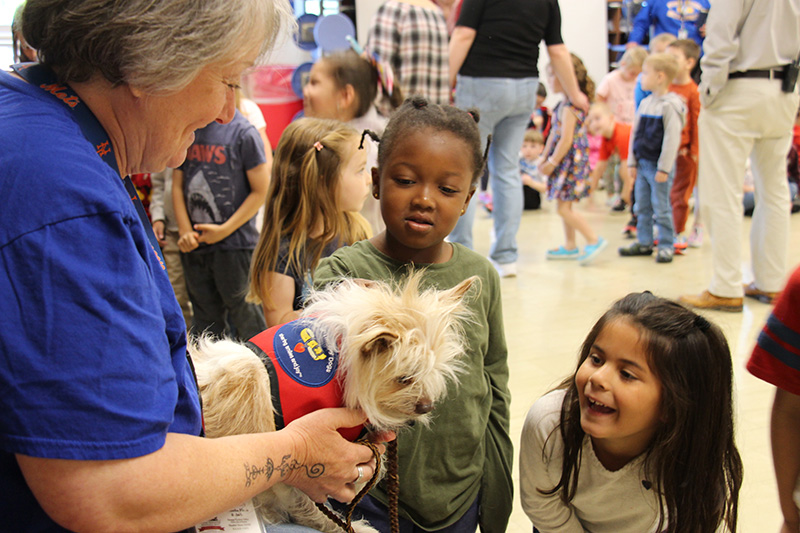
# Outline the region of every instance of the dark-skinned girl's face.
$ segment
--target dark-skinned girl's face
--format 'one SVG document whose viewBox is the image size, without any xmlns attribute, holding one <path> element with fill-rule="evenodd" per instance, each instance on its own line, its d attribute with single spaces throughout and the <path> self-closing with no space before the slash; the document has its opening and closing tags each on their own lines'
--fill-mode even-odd
<svg viewBox="0 0 800 533">
<path fill-rule="evenodd" d="M 382 216 L 386 225 L 385 240 L 382 252 L 400 261 L 423 263 L 444 262 L 450 258 L 452 247 L 443 241 L 455 226 L 460 216 L 464 213 L 475 190 L 472 182 L 475 171 L 471 150 L 466 141 L 449 131 L 424 128 L 405 135 L 398 135 L 381 168 L 373 170 L 373 191 L 379 195 Z"/>
</svg>

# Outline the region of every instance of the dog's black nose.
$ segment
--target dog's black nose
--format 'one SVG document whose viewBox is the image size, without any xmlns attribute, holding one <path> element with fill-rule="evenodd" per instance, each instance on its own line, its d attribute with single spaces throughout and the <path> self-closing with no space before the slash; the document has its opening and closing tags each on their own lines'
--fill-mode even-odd
<svg viewBox="0 0 800 533">
<path fill-rule="evenodd" d="M 422 401 L 417 403 L 415 407 L 415 412 L 418 414 L 425 414 L 431 412 L 433 409 L 433 404 L 428 401 Z"/>
</svg>

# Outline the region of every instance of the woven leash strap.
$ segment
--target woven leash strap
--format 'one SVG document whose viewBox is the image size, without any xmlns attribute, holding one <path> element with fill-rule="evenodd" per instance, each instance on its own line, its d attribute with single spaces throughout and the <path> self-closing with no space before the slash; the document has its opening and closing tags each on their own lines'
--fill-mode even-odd
<svg viewBox="0 0 800 533">
<path fill-rule="evenodd" d="M 337 514 L 323 504 L 316 503 L 316 507 L 327 517 L 343 530 L 347 533 L 355 533 L 352 524 L 352 516 L 356 506 L 373 487 L 377 483 L 379 474 L 381 469 L 382 458 L 376 445 L 365 439 L 356 442 L 370 448 L 376 461 L 376 468 L 371 478 L 348 505 L 346 509 L 346 522 L 341 519 Z M 395 450 L 394 468 L 396 471 L 396 440 L 389 443 L 390 450 L 393 443 Z M 396 527 L 392 524 L 392 533 L 399 533 L 399 525 Z M 392 468 L 391 452 L 389 455 L 389 469 Z M 397 515 L 396 505 L 394 514 Z M 392 515 L 390 509 L 390 517 Z"/>
<path fill-rule="evenodd" d="M 387 443 L 387 459 L 388 463 L 387 470 L 387 487 L 391 533 L 399 533 L 399 477 L 398 470 L 399 466 L 398 457 L 397 441 L 396 439 Z"/>
</svg>

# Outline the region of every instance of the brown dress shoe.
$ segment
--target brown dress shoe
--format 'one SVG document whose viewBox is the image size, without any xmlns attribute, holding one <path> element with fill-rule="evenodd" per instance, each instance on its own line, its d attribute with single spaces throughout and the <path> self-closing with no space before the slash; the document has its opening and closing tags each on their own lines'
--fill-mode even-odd
<svg viewBox="0 0 800 533">
<path fill-rule="evenodd" d="M 780 291 L 776 292 L 768 292 L 760 290 L 756 286 L 754 281 L 749 284 L 744 286 L 744 292 L 745 296 L 755 299 L 766 304 L 772 304 L 780 295 Z"/>
<path fill-rule="evenodd" d="M 730 312 L 741 312 L 743 308 L 743 298 L 733 298 L 719 297 L 712 294 L 708 291 L 705 291 L 698 295 L 683 295 L 678 298 L 678 301 L 686 305 L 700 309 L 715 310 Z"/>
</svg>

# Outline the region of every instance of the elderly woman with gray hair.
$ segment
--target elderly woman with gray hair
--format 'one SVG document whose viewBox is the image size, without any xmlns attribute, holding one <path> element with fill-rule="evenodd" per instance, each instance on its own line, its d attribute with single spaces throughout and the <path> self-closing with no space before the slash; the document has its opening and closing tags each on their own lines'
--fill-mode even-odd
<svg viewBox="0 0 800 533">
<path fill-rule="evenodd" d="M 0 305 L 0 495 L 3 531 L 173 531 L 186 529 L 242 502 L 280 481 L 297 487 L 319 502 L 329 495 L 344 502 L 353 498 L 359 463 L 367 476 L 372 474 L 371 450 L 342 439 L 335 429 L 362 424 L 363 414 L 341 409 L 318 411 L 277 432 L 212 439 L 201 438 L 202 422 L 197 390 L 186 355 L 186 328 L 154 240 L 125 187 L 128 174 L 179 166 L 194 138 L 194 131 L 214 121 L 229 122 L 234 115 L 234 91 L 244 70 L 269 51 L 280 26 L 289 22 L 288 4 L 278 0 L 27 0 L 23 18 L 23 36 L 40 54 L 41 64 L 16 66 L 14 73 L 0 72 Z"/>
</svg>

